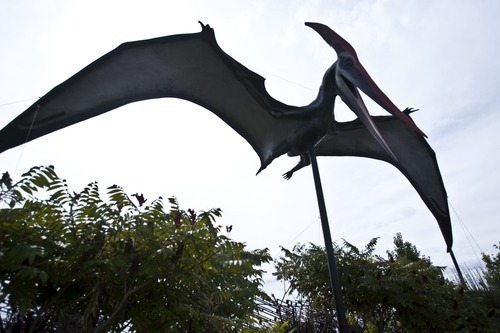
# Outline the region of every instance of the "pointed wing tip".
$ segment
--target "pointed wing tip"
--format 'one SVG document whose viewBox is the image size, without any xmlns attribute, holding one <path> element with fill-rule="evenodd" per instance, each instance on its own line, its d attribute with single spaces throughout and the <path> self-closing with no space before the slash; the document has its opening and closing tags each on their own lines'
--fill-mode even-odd
<svg viewBox="0 0 500 333">
<path fill-rule="evenodd" d="M 266 168 L 269 163 L 266 164 L 261 161 L 261 165 L 256 174 L 257 177 L 260 173 L 262 171 Z"/>
</svg>

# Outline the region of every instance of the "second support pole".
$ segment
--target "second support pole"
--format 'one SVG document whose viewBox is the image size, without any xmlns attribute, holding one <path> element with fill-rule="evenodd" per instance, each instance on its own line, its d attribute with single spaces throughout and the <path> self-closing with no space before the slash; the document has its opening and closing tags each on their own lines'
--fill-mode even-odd
<svg viewBox="0 0 500 333">
<path fill-rule="evenodd" d="M 315 145 L 309 145 L 308 150 L 309 156 L 311 163 L 315 185 L 323 233 L 328 262 L 330 280 L 332 287 L 339 326 L 340 333 L 347 333 L 348 331 L 346 316 L 346 311 L 343 302 L 341 286 L 336 264 L 333 247 L 333 244 L 330 231 L 326 208 L 319 172 L 314 146 Z"/>
</svg>

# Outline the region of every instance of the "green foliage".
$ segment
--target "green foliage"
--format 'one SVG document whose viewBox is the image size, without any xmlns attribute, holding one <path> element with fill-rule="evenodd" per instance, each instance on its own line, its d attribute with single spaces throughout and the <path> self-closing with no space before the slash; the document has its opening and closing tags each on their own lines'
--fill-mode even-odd
<svg viewBox="0 0 500 333">
<path fill-rule="evenodd" d="M 482 257 L 486 267 L 485 274 L 485 279 L 488 286 L 489 287 L 498 291 L 500 291 L 500 241 L 499 244 L 493 246 L 496 248 L 497 252 L 496 256 L 483 254 Z"/>
<path fill-rule="evenodd" d="M 295 329 L 289 329 L 289 322 L 286 321 L 282 323 L 276 323 L 270 327 L 261 329 L 247 329 L 242 332 L 244 333 L 294 333 L 298 331 Z"/>
<path fill-rule="evenodd" d="M 345 305 L 348 311 L 348 321 L 352 329 L 361 332 L 479 332 L 494 331 L 500 328 L 499 304 L 491 299 L 499 295 L 490 288 L 484 288 L 480 290 L 464 290 L 460 286 L 444 278 L 443 267 L 434 266 L 429 258 L 421 256 L 415 246 L 404 240 L 399 233 L 394 239 L 394 249 L 388 253 L 388 260 L 374 254 L 377 238 L 372 239 L 362 250 L 346 242 L 341 246 L 335 246 L 335 250 Z M 323 326 L 324 331 L 333 332 L 336 326 L 333 315 L 334 311 L 325 251 L 322 247 L 311 244 L 306 246 L 298 244 L 292 250 L 282 249 L 284 255 L 276 262 L 277 278 L 289 282 L 290 290 L 309 303 L 309 318 L 316 317 L 314 325 L 318 331 L 319 323 Z M 491 272 L 487 273 L 488 279 L 494 282 L 498 272 L 499 255 L 485 260 Z"/>
<path fill-rule="evenodd" d="M 8 316 L 1 330 L 13 331 L 15 325 L 24 327 L 24 331 L 99 332 L 120 332 L 126 330 L 140 332 L 209 332 L 238 331 L 252 320 L 255 304 L 252 299 L 258 295 L 266 297 L 261 290 L 263 271 L 257 267 L 271 260 L 267 250 L 247 251 L 244 244 L 232 241 L 221 233 L 221 227 L 215 223 L 221 212 L 218 208 L 202 212 L 181 210 L 175 198 L 168 198 L 168 208 L 161 197 L 147 205 L 143 195 L 134 194 L 137 204 L 118 185 L 107 188 L 107 200 L 102 200 L 97 183 L 91 183 L 78 193 L 71 193 L 65 181 L 59 178 L 52 167 L 34 167 L 15 185 L 5 173 L 0 188 L 0 203 L 8 207 L 0 210 L 0 300 L 7 308 Z"/>
</svg>

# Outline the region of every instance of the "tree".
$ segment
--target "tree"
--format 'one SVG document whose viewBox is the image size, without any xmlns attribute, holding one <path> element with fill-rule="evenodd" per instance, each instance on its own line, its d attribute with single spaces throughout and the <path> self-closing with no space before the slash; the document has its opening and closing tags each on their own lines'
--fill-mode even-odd
<svg viewBox="0 0 500 333">
<path fill-rule="evenodd" d="M 205 332 L 238 331 L 252 320 L 255 309 L 254 296 L 266 296 L 261 290 L 263 271 L 257 267 L 271 260 L 267 249 L 247 251 L 244 244 L 231 240 L 221 232 L 222 226 L 215 224 L 215 219 L 221 215 L 220 209 L 198 212 L 181 210 L 175 197 L 167 199 L 170 207 L 166 208 L 162 198 L 148 202 L 141 193 L 129 196 L 118 185 L 107 188 L 108 200 L 101 199 L 97 182 L 91 183 L 78 193 L 70 193 L 66 182 L 58 177 L 52 167 L 34 167 L 14 185 L 6 172 L 1 179 L 0 202 L 6 208 L 0 209 L 0 297 L 3 319 L 0 323 L 1 332 L 121 332 L 125 330 L 139 332 Z"/>
<path fill-rule="evenodd" d="M 484 260 L 486 270 L 484 275 L 486 284 L 489 288 L 494 289 L 500 292 L 500 241 L 499 244 L 493 246 L 497 251 L 497 255 L 488 255 L 483 253 L 482 256 L 483 262 Z"/>
<path fill-rule="evenodd" d="M 354 332 L 478 332 L 497 331 L 500 327 L 500 316 L 498 312 L 498 302 L 487 301 L 493 294 L 486 289 L 478 290 L 465 290 L 458 284 L 446 279 L 443 274 L 444 267 L 434 266 L 429 258 L 422 256 L 415 246 L 403 240 L 401 233 L 394 237 L 394 250 L 387 252 L 387 259 L 374 254 L 377 238 L 372 239 L 362 250 L 344 241 L 341 247 L 335 245 L 335 253 L 337 258 L 345 305 L 348 311 L 348 320 Z M 289 282 L 291 292 L 296 292 L 301 299 L 309 305 L 305 316 L 307 323 L 295 324 L 308 333 L 307 327 L 314 327 L 314 331 L 334 332 L 336 325 L 333 319 L 334 309 L 324 248 L 313 244 L 305 245 L 298 244 L 292 250 L 282 249 L 284 254 L 276 263 L 277 278 Z M 497 258 L 489 257 L 491 270 L 498 274 Z M 291 318 L 284 318 L 292 323 L 297 322 Z M 495 273 L 488 273 L 491 277 L 494 281 Z"/>
</svg>

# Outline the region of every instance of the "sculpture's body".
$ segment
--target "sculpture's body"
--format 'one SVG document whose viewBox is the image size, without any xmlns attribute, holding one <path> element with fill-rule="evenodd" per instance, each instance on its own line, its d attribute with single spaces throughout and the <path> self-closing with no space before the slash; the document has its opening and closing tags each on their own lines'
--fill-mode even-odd
<svg viewBox="0 0 500 333">
<path fill-rule="evenodd" d="M 73 124 L 136 101 L 166 97 L 175 97 L 191 101 L 212 111 L 247 140 L 259 156 L 261 163 L 259 172 L 265 168 L 276 158 L 286 153 L 292 156 L 301 155 L 298 166 L 284 174 L 289 179 L 295 171 L 308 164 L 308 147 L 315 144 L 318 155 L 338 156 L 349 155 L 370 157 L 390 162 L 399 168 L 415 187 L 438 221 L 449 249 L 452 245 L 451 229 L 445 191 L 433 152 L 423 138 L 423 134 L 405 113 L 400 112 L 374 82 L 360 63 L 353 48 L 343 39 L 327 27 L 316 23 L 306 23 L 321 35 L 337 51 L 338 59 L 326 72 L 317 98 L 309 105 L 302 107 L 291 106 L 275 100 L 265 89 L 262 77 L 246 68 L 221 50 L 210 27 L 203 25 L 200 33 L 171 36 L 123 44 L 94 62 L 69 79 L 50 91 L 0 131 L 0 152 Z M 360 122 L 343 124 L 335 122 L 333 108 L 338 95 L 358 117 Z M 383 119 L 370 117 L 356 86 L 394 116 Z M 398 125 L 385 126 L 386 122 Z M 379 130 L 377 124 L 384 124 Z M 420 151 L 418 157 L 412 154 Z"/>
</svg>

